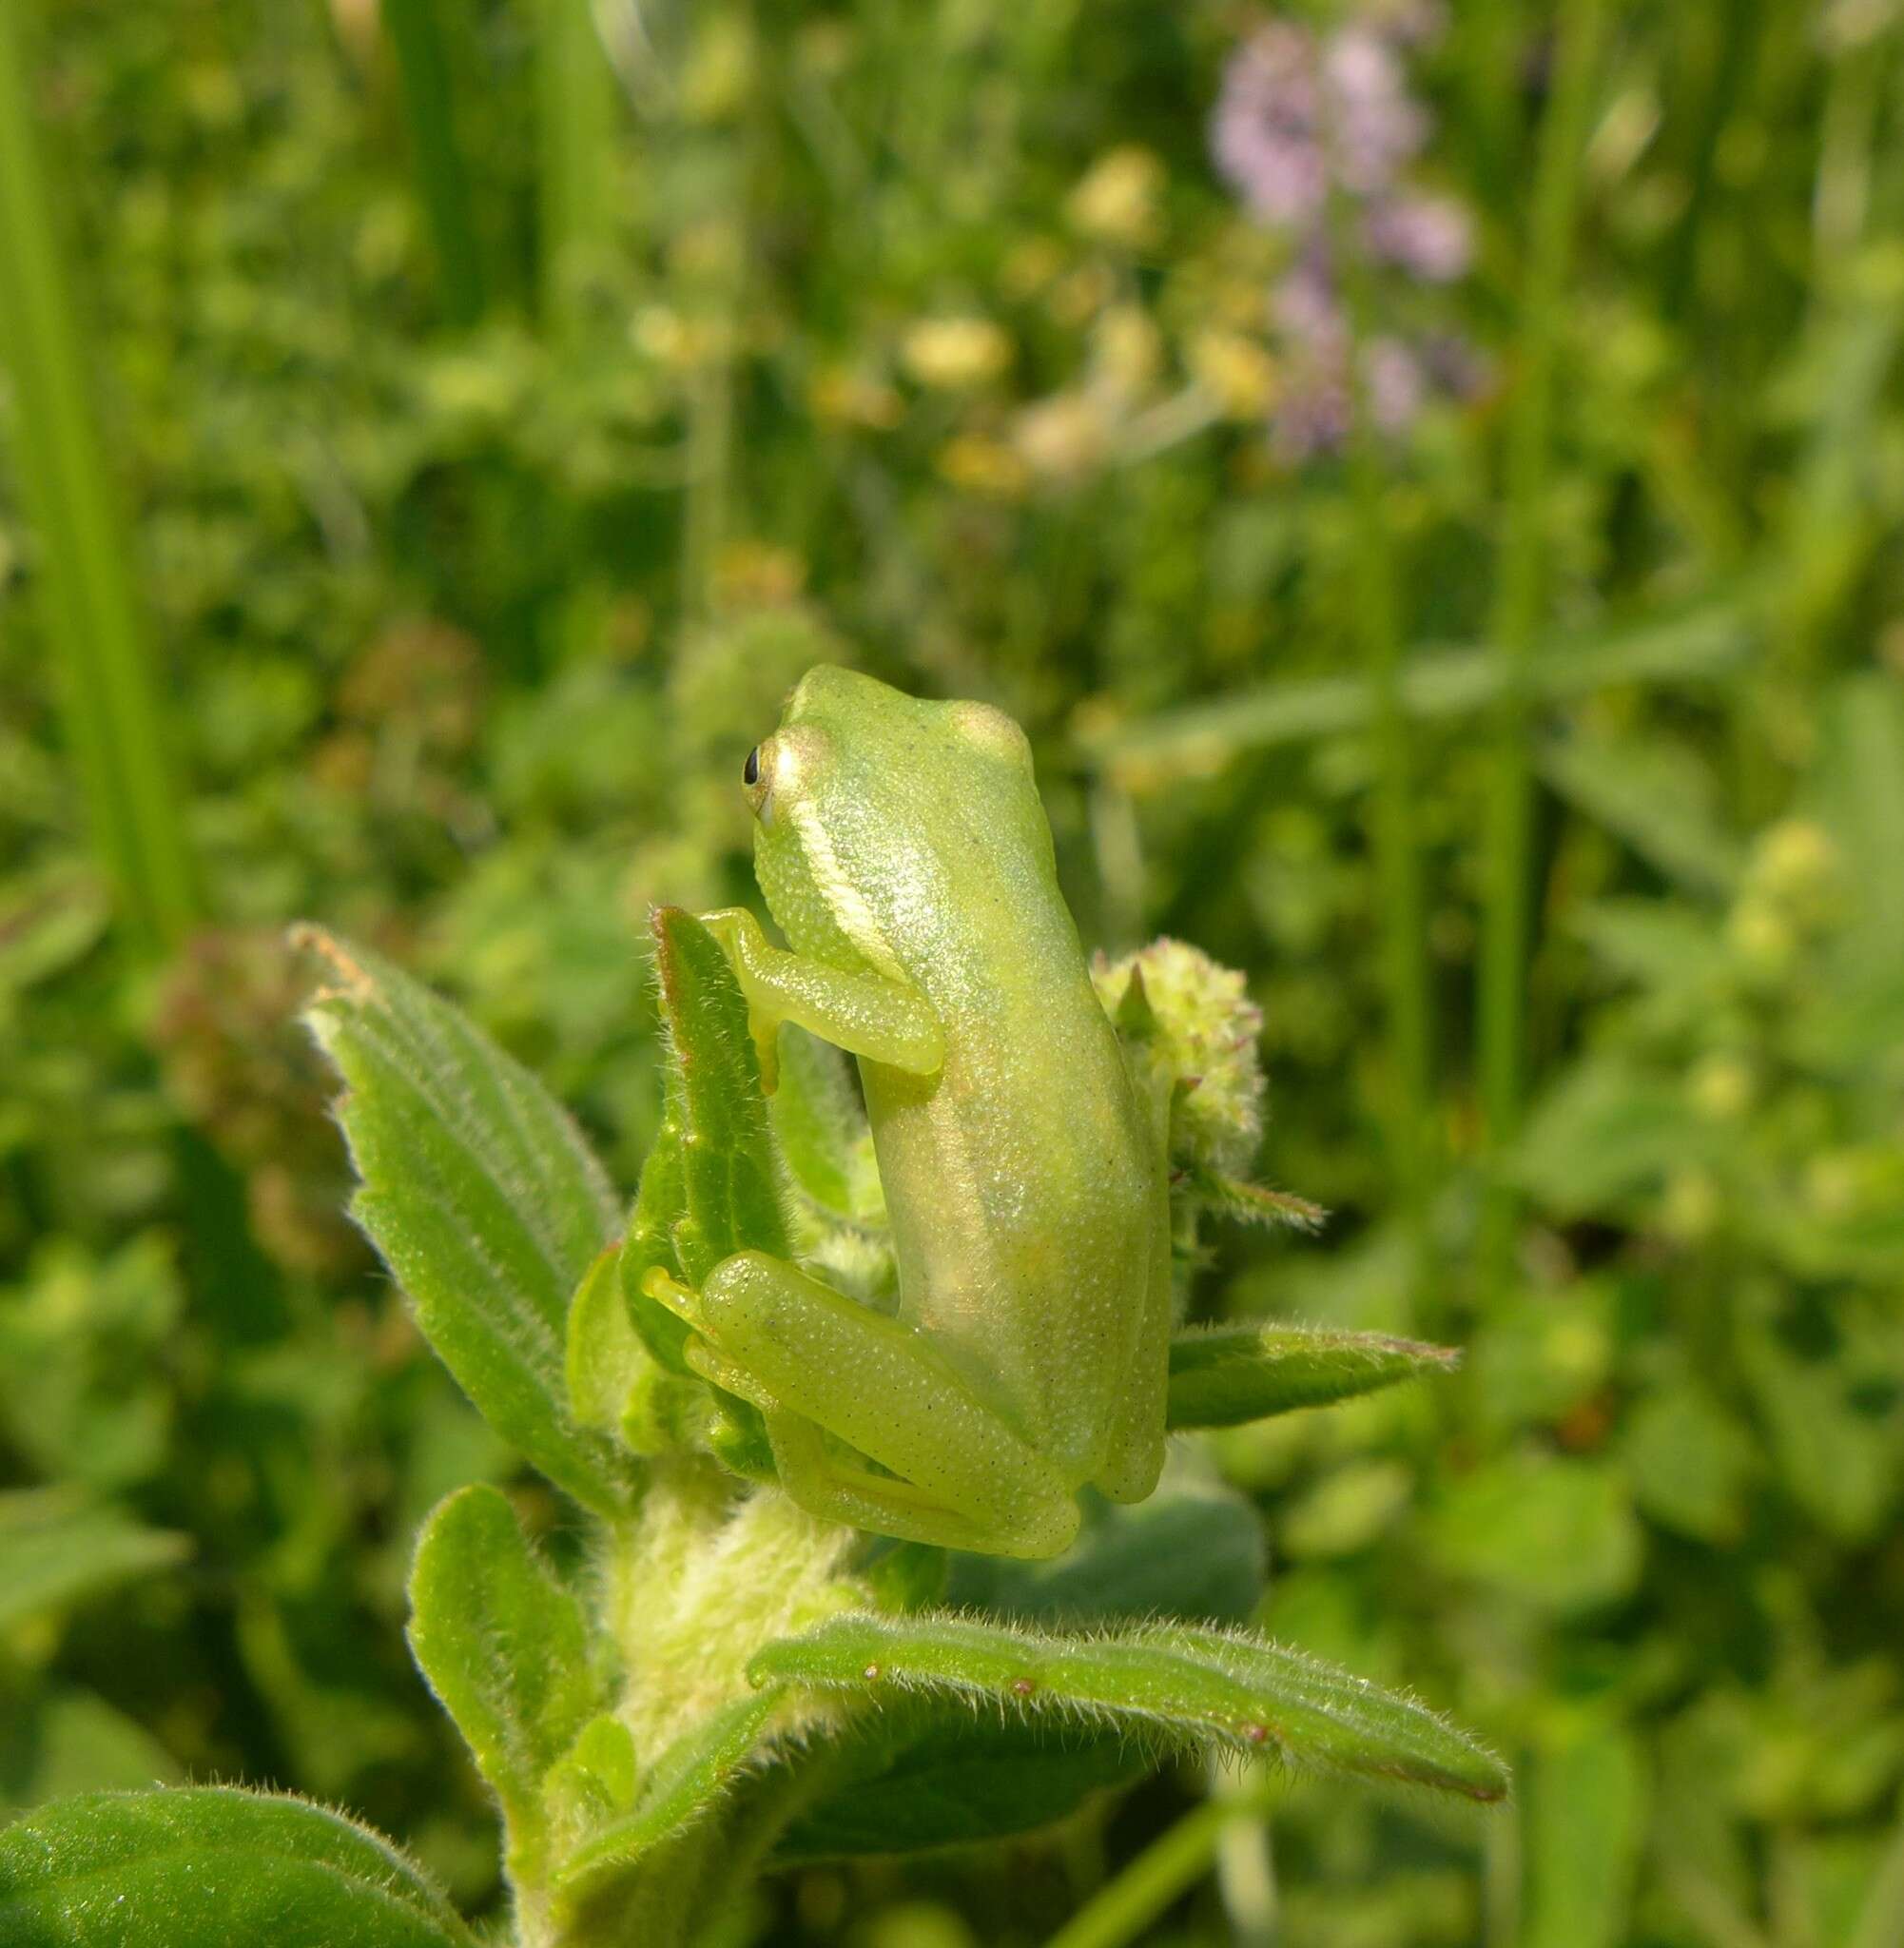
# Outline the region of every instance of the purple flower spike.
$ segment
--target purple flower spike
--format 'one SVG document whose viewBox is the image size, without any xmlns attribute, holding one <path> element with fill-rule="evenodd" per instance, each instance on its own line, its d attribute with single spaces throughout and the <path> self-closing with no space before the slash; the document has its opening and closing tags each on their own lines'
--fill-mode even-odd
<svg viewBox="0 0 1904 1948">
<path fill-rule="evenodd" d="M 1472 257 L 1472 224 L 1466 209 L 1450 198 L 1408 194 L 1370 208 L 1365 234 L 1370 255 L 1393 264 L 1425 282 L 1440 283 L 1454 281 L 1467 272 Z"/>
<path fill-rule="evenodd" d="M 1473 251 L 1472 224 L 1461 204 L 1410 187 L 1404 176 L 1429 141 L 1432 120 L 1409 91 L 1401 50 L 1431 35 L 1441 14 L 1435 0 L 1366 0 L 1365 12 L 1325 36 L 1290 22 L 1271 22 L 1239 45 L 1226 67 L 1210 134 L 1214 166 L 1252 214 L 1270 226 L 1293 233 L 1295 262 L 1271 291 L 1270 316 L 1286 365 L 1285 383 L 1272 411 L 1274 446 L 1291 460 L 1341 447 L 1351 424 L 1349 373 L 1351 335 L 1331 262 L 1331 192 L 1351 204 L 1356 236 L 1368 260 L 1424 284 L 1446 284 L 1467 272 Z M 1371 421 L 1386 434 L 1406 431 L 1432 389 L 1468 392 L 1478 382 L 1474 361 L 1456 340 L 1423 348 L 1389 333 L 1364 345 L 1362 376 Z"/>
</svg>

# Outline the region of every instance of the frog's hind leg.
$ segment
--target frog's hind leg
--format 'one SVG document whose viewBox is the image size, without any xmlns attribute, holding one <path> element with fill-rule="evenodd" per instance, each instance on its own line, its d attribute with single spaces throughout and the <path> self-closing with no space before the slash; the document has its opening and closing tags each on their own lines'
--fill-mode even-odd
<svg viewBox="0 0 1904 1948">
<path fill-rule="evenodd" d="M 914 1329 L 869 1310 L 785 1261 L 754 1251 L 727 1257 L 709 1273 L 699 1298 L 699 1323 L 719 1366 L 746 1373 L 767 1411 L 769 1435 L 789 1493 L 815 1512 L 912 1539 L 1027 1557 L 1056 1555 L 1074 1538 L 1079 1518 L 1074 1497 L 1061 1478 Z M 852 1466 L 830 1450 L 820 1428 L 890 1471 L 893 1478 Z"/>
<path fill-rule="evenodd" d="M 803 1415 L 768 1408 L 763 1412 L 777 1469 L 788 1494 L 803 1509 L 815 1516 L 906 1540 L 977 1550 L 998 1548 L 997 1535 L 957 1510 L 923 1494 L 907 1482 L 856 1465 L 833 1451 L 822 1428 Z M 1035 1553 L 1051 1552 L 1040 1545 Z"/>
</svg>

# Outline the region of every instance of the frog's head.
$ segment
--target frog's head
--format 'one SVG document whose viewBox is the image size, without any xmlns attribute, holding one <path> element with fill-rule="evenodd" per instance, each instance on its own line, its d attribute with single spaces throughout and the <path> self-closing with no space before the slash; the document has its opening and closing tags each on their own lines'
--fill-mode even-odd
<svg viewBox="0 0 1904 1948">
<path fill-rule="evenodd" d="M 742 779 L 755 817 L 756 875 L 774 918 L 795 949 L 841 965 L 868 967 L 899 979 L 909 948 L 924 949 L 948 904 L 969 910 L 976 896 L 991 896 L 1015 867 L 1050 868 L 1051 844 L 1023 732 L 1008 715 L 985 704 L 914 699 L 871 677 L 832 665 L 811 670 L 789 696 L 779 729 L 747 755 Z"/>
</svg>

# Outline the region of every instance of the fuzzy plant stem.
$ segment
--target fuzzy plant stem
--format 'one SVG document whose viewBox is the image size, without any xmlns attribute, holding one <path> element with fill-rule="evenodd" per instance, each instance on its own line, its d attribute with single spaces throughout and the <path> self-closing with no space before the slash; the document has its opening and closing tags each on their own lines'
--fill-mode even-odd
<svg viewBox="0 0 1904 1948">
<path fill-rule="evenodd" d="M 0 350 L 11 378 L 12 458 L 23 501 L 38 536 L 48 642 L 60 666 L 68 732 L 89 808 L 94 842 L 114 882 L 131 938 L 146 952 L 161 952 L 179 939 L 197 915 L 195 879 L 178 782 L 165 747 L 165 714 L 135 592 L 132 563 L 89 395 L 90 374 L 38 146 L 21 6 L 0 4 Z"/>
<path fill-rule="evenodd" d="M 1490 1164 L 1483 1258 L 1491 1278 L 1505 1275 L 1516 1209 L 1502 1168 L 1520 1123 L 1525 1065 L 1525 988 L 1531 925 L 1533 803 L 1530 710 L 1532 652 L 1546 593 L 1545 528 L 1555 364 L 1563 324 L 1585 139 L 1605 14 L 1605 0 L 1564 0 L 1560 16 L 1553 96 L 1540 132 L 1518 348 L 1518 370 L 1507 427 L 1503 539 L 1491 633 L 1508 673 L 1497 709 L 1485 848 L 1478 1034 L 1480 1090 Z"/>
</svg>

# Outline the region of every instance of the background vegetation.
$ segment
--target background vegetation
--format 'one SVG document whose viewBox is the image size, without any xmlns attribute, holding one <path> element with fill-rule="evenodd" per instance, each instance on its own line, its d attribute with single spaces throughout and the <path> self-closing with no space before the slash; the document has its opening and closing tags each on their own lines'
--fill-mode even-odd
<svg viewBox="0 0 1904 1948">
<path fill-rule="evenodd" d="M 1517 1760 L 1518 1808 L 1461 1824 L 1330 1785 L 1292 1786 L 1153 1939 L 1507 1948 L 1876 1948 L 1904 1939 L 1904 30 L 1888 1 L 1419 9 L 854 0 L 834 7 L 432 0 L 68 0 L 0 11 L 0 1804 L 165 1777 L 273 1782 L 346 1804 L 406 1841 L 476 1909 L 495 1887 L 493 1821 L 401 1639 L 403 1573 L 420 1515 L 458 1481 L 498 1480 L 553 1530 L 565 1520 L 461 1402 L 340 1215 L 344 1178 L 283 927 L 303 915 L 360 935 L 457 997 L 571 1102 L 631 1186 L 659 1114 L 644 911 L 749 896 L 738 764 L 802 668 L 830 655 L 924 692 L 989 697 L 1027 725 L 1085 939 L 1117 951 L 1169 931 L 1248 971 L 1273 1087 L 1267 1172 L 1335 1213 L 1318 1241 L 1227 1236 L 1197 1286 L 1197 1309 L 1404 1331 L 1465 1346 L 1460 1376 L 1207 1440 L 1207 1459 L 1261 1507 L 1273 1570 L 1265 1627 L 1447 1706 Z M 802 1868 L 761 1909 L 758 1938 L 913 1947 L 1039 1939 L 1204 1790 L 1179 1772 L 1039 1843 L 898 1867 Z"/>
</svg>

